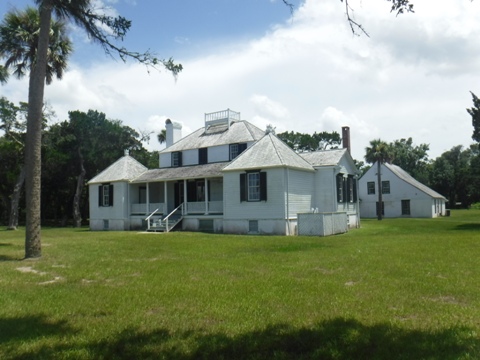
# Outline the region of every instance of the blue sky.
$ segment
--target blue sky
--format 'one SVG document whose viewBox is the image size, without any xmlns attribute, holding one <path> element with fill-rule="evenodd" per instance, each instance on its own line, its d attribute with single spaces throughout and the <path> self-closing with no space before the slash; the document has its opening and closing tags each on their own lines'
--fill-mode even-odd
<svg viewBox="0 0 480 360">
<path fill-rule="evenodd" d="M 480 21 L 480 1 L 456 0 L 443 0 L 441 8 L 435 0 L 414 0 L 415 13 L 396 16 L 390 13 L 389 2 L 382 0 L 351 0 L 355 18 L 366 28 L 371 37 L 353 36 L 346 21 L 344 4 L 338 0 L 296 0 L 293 14 L 278 0 L 121 0 L 111 1 L 103 0 L 103 4 L 111 6 L 111 11 L 133 20 L 124 45 L 133 50 L 150 50 L 165 58 L 172 57 L 183 64 L 184 70 L 176 81 L 166 72 L 146 71 L 145 67 L 131 62 L 125 64 L 105 56 L 99 46 L 90 43 L 78 29 L 70 29 L 76 50 L 63 81 L 56 81 L 46 89 L 46 99 L 56 112 L 59 121 L 67 118 L 69 111 L 95 109 L 137 130 L 158 132 L 163 128 L 166 117 L 182 123 L 185 135 L 202 126 L 204 113 L 230 108 L 241 113 L 243 118 L 263 129 L 270 123 L 280 132 L 290 130 L 302 132 L 327 131 L 340 131 L 343 125 L 351 126 L 353 157 L 362 161 L 368 141 L 378 137 L 386 141 L 412 137 L 415 144 L 426 143 L 430 145 L 430 157 L 434 158 L 455 145 L 470 146 L 473 128 L 466 108 L 472 106 L 470 90 L 480 95 Z M 12 101 L 25 101 L 27 94 L 27 81 L 12 80 L 0 88 L 1 94 Z M 27 0 L 8 0 L 0 2 L 0 15 L 14 6 L 18 8 L 34 2 Z M 149 149 L 160 149 L 159 145 L 153 140 L 147 145 Z"/>
</svg>

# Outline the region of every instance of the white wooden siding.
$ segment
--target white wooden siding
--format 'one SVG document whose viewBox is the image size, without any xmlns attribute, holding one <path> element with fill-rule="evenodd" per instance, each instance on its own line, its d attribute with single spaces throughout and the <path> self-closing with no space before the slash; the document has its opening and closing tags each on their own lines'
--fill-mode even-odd
<svg viewBox="0 0 480 360">
<path fill-rule="evenodd" d="M 335 168 L 331 167 L 326 167 L 317 169 L 314 182 L 315 192 L 315 200 L 312 207 L 317 208 L 319 212 L 334 212 L 338 211 L 337 205 L 336 184 L 336 175 Z"/>
<path fill-rule="evenodd" d="M 186 150 L 182 151 L 182 166 L 197 165 L 198 165 L 199 156 L 198 153 L 198 149 L 193 149 L 191 150 Z"/>
<path fill-rule="evenodd" d="M 165 153 L 161 153 L 159 157 L 159 167 L 162 168 L 166 168 L 171 167 L 171 153 L 169 152 Z"/>
<path fill-rule="evenodd" d="M 382 200 L 384 204 L 384 217 L 436 217 L 435 208 L 435 199 L 407 182 L 399 178 L 387 168 L 382 166 L 382 181 L 390 181 L 390 194 L 382 194 Z M 361 179 L 359 185 L 359 196 L 361 200 L 360 205 L 360 212 L 362 217 L 373 218 L 377 216 L 376 211 L 376 203 L 378 200 L 377 169 L 375 164 Z M 410 200 L 410 215 L 402 215 L 401 200 Z M 367 194 L 367 182 L 375 182 L 375 194 Z M 437 199 L 441 202 L 441 206 L 444 207 L 444 199 Z"/>
<path fill-rule="evenodd" d="M 289 217 L 296 217 L 298 213 L 310 212 L 313 204 L 314 180 L 315 174 L 313 173 L 302 171 L 289 169 L 285 169 L 288 183 L 288 207 Z"/>
<path fill-rule="evenodd" d="M 228 172 L 224 174 L 224 218 L 227 219 L 285 219 L 285 177 L 283 169 L 269 169 L 264 171 L 267 173 L 267 201 L 251 202 L 240 202 L 240 171 Z"/>
<path fill-rule="evenodd" d="M 229 145 L 220 145 L 222 146 L 218 146 L 210 147 L 208 149 L 208 161 L 209 163 L 220 162 L 229 161 Z"/>
<path fill-rule="evenodd" d="M 124 182 L 113 182 L 113 205 L 114 206 L 104 207 L 98 205 L 98 192 L 100 184 L 95 184 L 89 185 L 90 216 L 90 226 L 91 230 L 104 230 L 104 221 L 107 220 L 109 225 L 109 230 L 129 230 L 129 195 L 128 184 Z"/>
</svg>

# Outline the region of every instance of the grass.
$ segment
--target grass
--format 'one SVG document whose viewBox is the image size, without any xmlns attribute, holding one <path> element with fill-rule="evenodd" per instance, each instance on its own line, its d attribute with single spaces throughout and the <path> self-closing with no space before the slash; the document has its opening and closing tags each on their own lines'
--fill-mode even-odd
<svg viewBox="0 0 480 360">
<path fill-rule="evenodd" d="M 480 359 L 480 210 L 457 211 L 450 218 L 362 220 L 362 228 L 343 235 L 322 238 L 311 237 L 237 236 L 194 233 L 142 234 L 131 232 L 91 232 L 85 229 L 43 229 L 43 257 L 39 260 L 23 260 L 24 231 L 0 231 L 0 358 L 7 359 L 281 359 Z"/>
</svg>

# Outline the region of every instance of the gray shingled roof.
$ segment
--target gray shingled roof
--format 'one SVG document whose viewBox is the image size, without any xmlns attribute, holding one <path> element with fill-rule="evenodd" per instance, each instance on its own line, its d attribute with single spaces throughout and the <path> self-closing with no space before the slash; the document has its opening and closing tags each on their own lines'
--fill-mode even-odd
<svg viewBox="0 0 480 360">
<path fill-rule="evenodd" d="M 147 168 L 129 155 L 125 155 L 89 181 L 88 184 L 101 183 L 120 181 L 130 181 L 134 179 L 143 173 L 148 170 Z"/>
<path fill-rule="evenodd" d="M 338 164 L 347 151 L 347 149 L 335 149 L 333 150 L 317 151 L 313 152 L 303 153 L 298 154 L 314 167 L 323 166 L 334 166 Z"/>
<path fill-rule="evenodd" d="M 181 151 L 185 150 L 209 147 L 228 144 L 252 142 L 260 139 L 265 133 L 257 127 L 246 121 L 232 121 L 229 130 L 227 125 L 217 125 L 206 130 L 205 127 L 199 129 L 181 139 L 171 146 L 161 151 L 160 153 Z"/>
<path fill-rule="evenodd" d="M 271 133 L 266 135 L 261 139 L 245 151 L 234 160 L 230 164 L 224 168 L 224 171 L 243 170 L 255 169 L 259 168 L 284 167 L 293 168 L 305 170 L 314 171 L 313 167 L 277 137 Z"/>
<path fill-rule="evenodd" d="M 202 178 L 223 177 L 221 171 L 229 162 L 220 162 L 218 163 L 214 163 L 202 165 L 189 166 L 170 168 L 164 168 L 148 170 L 135 179 L 133 182 L 137 183 L 157 181 L 191 179 Z"/>
<path fill-rule="evenodd" d="M 423 184 L 418 181 L 400 167 L 392 164 L 384 163 L 383 165 L 391 171 L 397 176 L 401 179 L 420 190 L 421 191 L 434 198 L 441 198 L 447 200 L 444 196 L 436 192 L 430 188 Z"/>
</svg>

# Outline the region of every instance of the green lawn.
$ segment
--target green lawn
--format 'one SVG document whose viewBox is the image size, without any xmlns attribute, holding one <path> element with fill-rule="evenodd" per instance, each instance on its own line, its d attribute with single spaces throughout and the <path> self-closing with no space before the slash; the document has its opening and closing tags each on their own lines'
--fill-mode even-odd
<svg viewBox="0 0 480 360">
<path fill-rule="evenodd" d="M 346 234 L 323 238 L 314 237 L 238 236 L 191 233 L 143 234 L 132 232 L 91 232 L 85 229 L 43 229 L 43 258 L 23 261 L 24 231 L 0 231 L 0 359 L 11 359 L 332 359 L 480 359 L 480 210 L 452 211 L 452 217 L 436 219 L 411 219 L 363 220 L 361 229 L 353 230 Z"/>
</svg>

